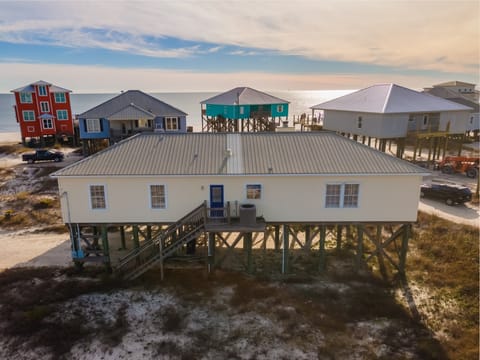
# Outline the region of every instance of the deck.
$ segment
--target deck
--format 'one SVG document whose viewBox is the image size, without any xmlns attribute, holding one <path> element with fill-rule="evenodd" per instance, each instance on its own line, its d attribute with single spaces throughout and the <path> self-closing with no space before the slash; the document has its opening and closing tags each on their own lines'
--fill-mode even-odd
<svg viewBox="0 0 480 360">
<path fill-rule="evenodd" d="M 227 218 L 213 218 L 209 217 L 205 225 L 205 232 L 240 232 L 244 233 L 253 232 L 264 232 L 266 228 L 266 221 L 262 218 L 257 218 L 255 224 L 245 224 L 240 221 L 240 218 L 232 217 L 227 220 Z"/>
</svg>

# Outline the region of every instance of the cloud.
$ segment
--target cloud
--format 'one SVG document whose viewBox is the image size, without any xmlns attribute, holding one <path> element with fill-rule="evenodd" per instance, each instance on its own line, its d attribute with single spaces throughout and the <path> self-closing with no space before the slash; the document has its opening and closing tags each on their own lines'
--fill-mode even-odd
<svg viewBox="0 0 480 360">
<path fill-rule="evenodd" d="M 97 47 L 155 57 L 187 57 L 220 50 L 224 47 L 244 48 L 257 53 L 265 51 L 304 56 L 311 59 L 363 63 L 408 69 L 418 69 L 449 72 L 472 72 L 479 69 L 472 69 L 472 58 L 478 61 L 479 45 L 479 2 L 474 0 L 461 1 L 403 0 L 368 1 L 337 0 L 255 1 L 184 1 L 123 1 L 3 2 L 0 17 L 0 41 L 25 43 L 39 41 L 72 47 Z M 166 37 L 192 42 L 189 46 L 167 46 L 160 40 Z M 211 44 L 211 47 L 195 47 L 194 43 Z"/>
</svg>

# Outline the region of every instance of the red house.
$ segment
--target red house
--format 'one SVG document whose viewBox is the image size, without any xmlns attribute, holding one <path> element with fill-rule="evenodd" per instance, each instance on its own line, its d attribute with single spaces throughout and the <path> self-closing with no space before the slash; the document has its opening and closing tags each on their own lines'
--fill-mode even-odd
<svg viewBox="0 0 480 360">
<path fill-rule="evenodd" d="M 11 91 L 15 96 L 16 105 L 14 106 L 17 121 L 20 125 L 22 141 L 24 145 L 29 141 L 35 142 L 39 141 L 42 146 L 48 143 L 52 143 L 56 140 L 62 141 L 74 139 L 74 130 L 70 99 L 70 94 L 71 90 L 65 89 L 44 81 L 38 81 L 31 84 Z"/>
</svg>

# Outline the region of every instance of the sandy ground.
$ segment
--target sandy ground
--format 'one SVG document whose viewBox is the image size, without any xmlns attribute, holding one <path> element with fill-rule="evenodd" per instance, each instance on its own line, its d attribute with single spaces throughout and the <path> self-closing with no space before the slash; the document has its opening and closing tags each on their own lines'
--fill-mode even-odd
<svg viewBox="0 0 480 360">
<path fill-rule="evenodd" d="M 15 267 L 55 266 L 68 266 L 72 264 L 70 253 L 70 243 L 68 234 L 38 233 L 23 231 L 12 232 L 0 231 L 0 270 Z"/>
</svg>

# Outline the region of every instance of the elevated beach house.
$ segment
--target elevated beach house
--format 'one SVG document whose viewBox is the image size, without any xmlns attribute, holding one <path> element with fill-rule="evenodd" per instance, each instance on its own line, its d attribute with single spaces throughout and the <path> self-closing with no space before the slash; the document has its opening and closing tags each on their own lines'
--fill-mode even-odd
<svg viewBox="0 0 480 360">
<path fill-rule="evenodd" d="M 458 81 L 450 81 L 448 82 L 440 83 L 428 88 L 424 88 L 424 92 L 429 94 L 449 100 L 472 108 L 467 126 L 467 132 L 473 132 L 477 137 L 480 130 L 480 107 L 479 103 L 480 91 L 475 89 L 475 84 Z"/>
<path fill-rule="evenodd" d="M 70 90 L 52 84 L 44 81 L 38 81 L 10 91 L 15 95 L 15 104 L 14 108 L 17 122 L 20 126 L 22 142 L 25 146 L 29 142 L 34 142 L 44 146 L 48 143 L 51 145 L 56 141 L 74 140 L 74 130 L 70 99 Z"/>
<path fill-rule="evenodd" d="M 72 253 L 75 261 L 92 261 L 92 253 L 101 254 L 103 261 L 109 261 L 106 229 L 111 226 L 134 227 L 138 246 L 138 229 L 145 225 L 146 243 L 154 243 L 153 249 L 158 250 L 158 238 L 151 237 L 151 227 L 170 226 L 160 236 L 172 236 L 162 244 L 166 256 L 170 254 L 166 249 L 175 249 L 194 240 L 202 234 L 237 232 L 249 234 L 253 232 L 265 232 L 269 226 L 307 225 L 323 227 L 317 233 L 325 233 L 325 226 L 393 223 L 406 224 L 416 221 L 420 187 L 425 170 L 412 164 L 331 132 L 231 133 L 143 134 L 131 137 L 85 159 L 57 171 L 54 175 L 58 180 L 63 220 L 71 228 Z M 93 251 L 85 229 L 96 228 L 96 234 L 103 234 L 103 251 Z"/>
<path fill-rule="evenodd" d="M 186 118 L 186 113 L 158 99 L 139 90 L 128 90 L 83 113 L 78 115 L 80 134 L 80 139 L 83 141 L 86 153 L 91 153 L 96 151 L 96 141 L 101 140 L 107 140 L 112 143 L 141 132 L 172 132 L 183 133 L 187 131 Z"/>
<path fill-rule="evenodd" d="M 424 93 L 419 92 L 394 84 L 378 84 L 311 107 L 313 113 L 317 111 L 323 111 L 323 129 L 332 130 L 357 140 L 371 144 L 371 140 L 375 139 L 376 147 L 382 151 L 386 150 L 387 141 L 395 141 L 397 145 L 397 157 L 403 157 L 406 138 L 411 138 L 416 144 L 415 150 L 421 147 L 421 141 L 426 142 L 430 149 L 429 154 L 433 152 L 433 158 L 440 155 L 441 148 L 444 152 L 448 140 L 458 140 L 460 148 L 462 141 L 472 109 L 467 106 Z"/>
<path fill-rule="evenodd" d="M 207 132 L 247 132 L 274 131 L 277 126 L 288 122 L 288 116 L 289 102 L 263 92 L 247 87 L 238 87 L 208 99 L 201 102 L 202 122 L 202 131 Z"/>
</svg>

